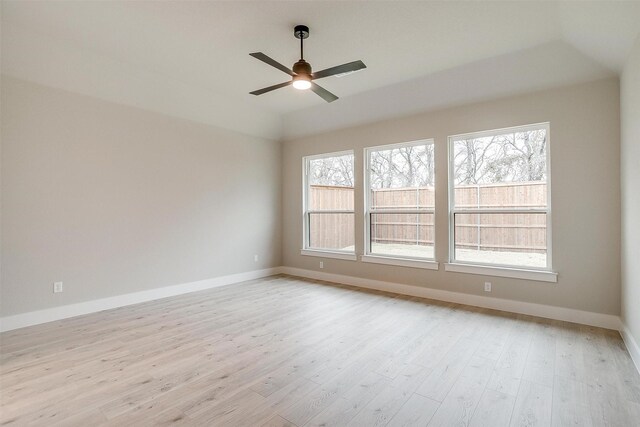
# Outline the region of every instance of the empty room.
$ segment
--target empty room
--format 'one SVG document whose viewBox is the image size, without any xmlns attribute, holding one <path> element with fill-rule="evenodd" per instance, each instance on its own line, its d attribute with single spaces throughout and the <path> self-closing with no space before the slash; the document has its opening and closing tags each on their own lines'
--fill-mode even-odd
<svg viewBox="0 0 640 427">
<path fill-rule="evenodd" d="M 0 0 L 0 426 L 230 426 L 234 427 L 381 426 L 640 426 L 640 1 L 270 1 Z"/>
</svg>

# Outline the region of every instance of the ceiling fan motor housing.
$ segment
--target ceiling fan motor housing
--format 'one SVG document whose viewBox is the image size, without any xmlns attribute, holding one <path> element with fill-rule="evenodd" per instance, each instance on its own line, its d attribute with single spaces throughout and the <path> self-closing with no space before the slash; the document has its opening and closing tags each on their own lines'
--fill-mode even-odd
<svg viewBox="0 0 640 427">
<path fill-rule="evenodd" d="M 310 64 L 304 60 L 302 59 L 301 59 L 294 64 L 292 68 L 293 72 L 297 74 L 305 74 L 310 76 L 312 72 L 312 68 Z"/>
</svg>

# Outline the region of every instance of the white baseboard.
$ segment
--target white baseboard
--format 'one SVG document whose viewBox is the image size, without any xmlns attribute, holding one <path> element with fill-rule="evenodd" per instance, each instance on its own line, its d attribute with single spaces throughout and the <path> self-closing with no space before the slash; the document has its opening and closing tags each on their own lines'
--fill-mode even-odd
<svg viewBox="0 0 640 427">
<path fill-rule="evenodd" d="M 229 275 L 182 284 L 126 294 L 46 309 L 13 315 L 0 318 L 0 332 L 7 331 L 29 326 L 77 316 L 149 301 L 232 284 L 282 273 L 282 267 L 270 268 Z"/>
<path fill-rule="evenodd" d="M 620 332 L 627 348 L 638 372 L 640 373 L 640 347 L 634 338 L 629 329 L 623 322 Z"/>
<path fill-rule="evenodd" d="M 584 311 L 554 306 L 503 299 L 462 293 L 374 280 L 351 276 L 342 275 L 288 267 L 282 267 L 282 273 L 301 277 L 331 282 L 413 296 L 474 306 L 565 321 L 617 330 L 621 330 L 621 322 L 619 316 Z"/>
</svg>

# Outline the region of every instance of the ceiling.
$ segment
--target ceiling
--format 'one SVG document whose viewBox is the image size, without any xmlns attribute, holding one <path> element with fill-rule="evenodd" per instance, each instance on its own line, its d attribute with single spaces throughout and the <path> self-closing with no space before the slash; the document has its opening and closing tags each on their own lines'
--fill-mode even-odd
<svg viewBox="0 0 640 427">
<path fill-rule="evenodd" d="M 640 2 L 498 2 L 329 1 L 141 2 L 12 1 L 2 1 L 2 72 L 7 75 L 66 90 L 270 138 L 288 138 L 411 112 L 606 77 L 619 73 L 640 30 Z M 288 76 L 248 56 L 250 52 L 261 51 L 288 66 L 298 59 L 298 42 L 291 31 L 295 24 L 308 24 L 311 33 L 305 44 L 305 57 L 317 70 L 361 58 L 369 68 L 345 77 L 324 79 L 321 84 L 342 98 L 329 105 L 311 92 L 300 92 L 290 87 L 257 97 L 247 94 L 252 90 L 286 81 Z M 398 108 L 384 110 L 373 99 L 384 99 L 386 104 Z"/>
</svg>

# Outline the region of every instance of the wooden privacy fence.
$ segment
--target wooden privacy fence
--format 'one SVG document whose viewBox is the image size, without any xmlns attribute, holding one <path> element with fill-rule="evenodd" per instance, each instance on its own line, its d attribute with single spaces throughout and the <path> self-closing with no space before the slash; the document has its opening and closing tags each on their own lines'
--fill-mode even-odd
<svg viewBox="0 0 640 427">
<path fill-rule="evenodd" d="M 470 214 L 456 214 L 455 242 L 457 248 L 500 251 L 546 253 L 546 213 L 537 213 L 515 214 L 514 213 Z M 518 209 L 545 208 L 547 203 L 547 187 L 545 182 L 526 182 L 520 183 L 462 186 L 455 189 L 455 207 L 459 209 L 470 209 L 474 208 L 495 209 L 505 208 Z"/>
<path fill-rule="evenodd" d="M 435 228 L 434 223 L 434 215 L 430 213 L 376 213 L 371 215 L 371 237 L 373 243 L 423 245 L 433 245 Z M 380 189 L 371 191 L 371 207 L 381 210 L 424 209 L 433 210 L 435 206 L 435 190 L 431 187 L 420 187 L 414 188 Z"/>
<path fill-rule="evenodd" d="M 342 249 L 354 246 L 354 213 L 311 213 L 309 219 L 309 243 L 311 247 L 333 249 Z M 309 196 L 309 206 L 311 211 L 322 210 L 336 210 L 341 211 L 354 209 L 354 187 L 326 186 L 311 185 Z"/>
<path fill-rule="evenodd" d="M 508 213 L 486 214 L 466 214 L 456 214 L 455 244 L 459 248 L 500 251 L 545 253 L 546 249 L 546 213 L 514 214 Z M 464 186 L 455 189 L 456 208 L 466 209 L 471 208 L 541 208 L 546 206 L 546 184 L 537 182 Z M 372 213 L 371 224 L 371 237 L 373 243 L 423 245 L 433 245 L 435 230 L 433 213 Z M 310 215 L 310 243 L 312 247 L 343 249 L 354 245 L 354 215 L 350 213 L 316 213 Z M 435 206 L 435 193 L 432 187 L 381 189 L 372 191 L 371 206 L 381 210 L 423 209 L 433 210 Z M 309 204 L 310 210 L 354 210 L 354 189 L 350 187 L 324 186 L 311 186 Z"/>
</svg>

